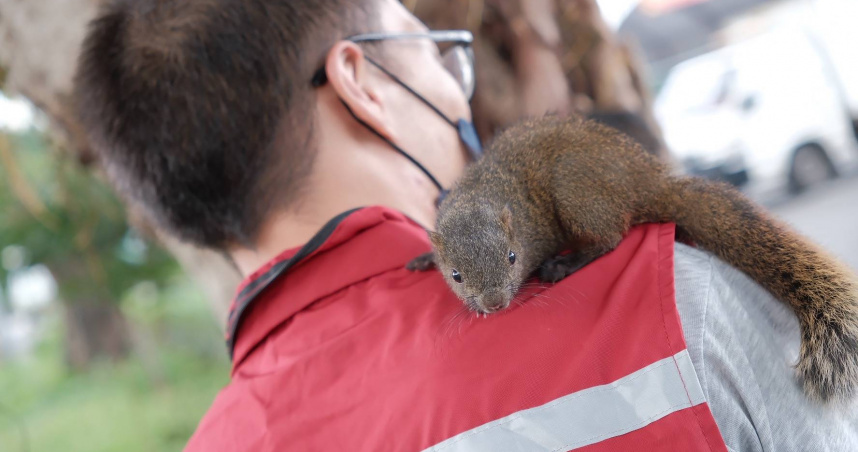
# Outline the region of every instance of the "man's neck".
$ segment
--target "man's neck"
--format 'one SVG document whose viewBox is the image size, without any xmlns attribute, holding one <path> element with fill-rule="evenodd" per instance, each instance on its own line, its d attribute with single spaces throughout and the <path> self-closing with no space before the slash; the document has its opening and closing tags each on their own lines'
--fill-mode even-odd
<svg viewBox="0 0 858 452">
<path fill-rule="evenodd" d="M 322 214 L 321 212 L 307 213 L 297 215 L 284 213 L 273 216 L 260 231 L 255 248 L 236 247 L 229 252 L 243 277 L 246 277 L 273 259 L 284 251 L 302 246 L 310 240 L 322 227 L 329 220 L 339 214 L 350 209 L 344 209 L 340 211 Z"/>
<path fill-rule="evenodd" d="M 307 181 L 301 201 L 291 209 L 270 215 L 260 229 L 253 248 L 235 247 L 228 251 L 242 275 L 246 277 L 284 251 L 304 245 L 331 219 L 351 209 L 379 205 L 398 210 L 426 228 L 435 223 L 435 202 L 439 194 L 437 189 L 417 167 L 359 126 L 349 135 L 335 129 L 325 129 L 326 122 L 320 119 L 317 148 L 313 174 Z M 361 134 L 361 139 L 355 139 L 353 133 Z"/>
<path fill-rule="evenodd" d="M 325 209 L 315 209 L 298 213 L 282 213 L 274 215 L 265 224 L 260 231 L 254 248 L 234 247 L 228 252 L 241 273 L 242 277 L 246 277 L 273 259 L 284 251 L 302 246 L 311 240 L 326 223 L 341 213 L 357 208 L 375 205 L 385 205 L 400 211 L 425 227 L 433 223 L 434 219 L 423 218 L 422 212 L 411 205 L 398 206 L 394 203 L 378 202 L 353 202 L 329 204 Z"/>
</svg>

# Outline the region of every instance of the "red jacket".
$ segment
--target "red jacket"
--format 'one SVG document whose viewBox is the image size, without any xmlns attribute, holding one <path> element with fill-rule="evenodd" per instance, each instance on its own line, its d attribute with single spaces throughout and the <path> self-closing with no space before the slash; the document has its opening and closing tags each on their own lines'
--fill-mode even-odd
<svg viewBox="0 0 858 452">
<path fill-rule="evenodd" d="M 233 355 L 232 381 L 219 395 L 187 446 L 187 451 L 419 451 L 425 449 L 451 451 L 555 450 L 618 451 L 726 451 L 687 354 L 673 294 L 673 225 L 648 225 L 633 229 L 617 249 L 557 284 L 521 295 L 526 302 L 485 319 L 462 313 L 463 305 L 449 290 L 438 272 L 412 273 L 403 268 L 409 260 L 431 248 L 424 230 L 397 211 L 375 207 L 344 214 L 333 220 L 303 248 L 286 251 L 243 281 L 232 309 L 227 340 Z"/>
</svg>

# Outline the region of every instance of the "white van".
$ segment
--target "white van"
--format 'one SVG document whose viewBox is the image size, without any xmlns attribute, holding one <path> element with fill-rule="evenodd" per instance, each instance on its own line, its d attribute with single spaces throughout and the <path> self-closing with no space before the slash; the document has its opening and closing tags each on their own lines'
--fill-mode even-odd
<svg viewBox="0 0 858 452">
<path fill-rule="evenodd" d="M 662 126 L 668 146 L 690 173 L 727 180 L 746 189 L 752 195 L 764 195 L 776 190 L 799 191 L 819 181 L 852 171 L 858 164 L 858 148 L 853 131 L 848 105 L 829 59 L 820 52 L 820 45 L 809 33 L 794 29 L 774 32 L 684 61 L 672 69 L 656 99 L 655 112 Z"/>
</svg>

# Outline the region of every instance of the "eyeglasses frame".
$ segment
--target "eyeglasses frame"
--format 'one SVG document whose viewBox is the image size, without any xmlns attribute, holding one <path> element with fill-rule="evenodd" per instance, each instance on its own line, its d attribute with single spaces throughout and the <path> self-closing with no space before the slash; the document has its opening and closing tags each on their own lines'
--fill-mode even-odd
<svg viewBox="0 0 858 452">
<path fill-rule="evenodd" d="M 366 42 L 377 42 L 387 40 L 429 39 L 436 43 L 451 43 L 465 46 L 468 50 L 468 55 L 470 62 L 472 74 L 475 72 L 474 63 L 474 58 L 472 48 L 474 38 L 472 32 L 465 30 L 434 30 L 423 33 L 391 33 L 383 32 L 360 34 L 344 38 L 344 40 L 350 41 L 355 43 Z M 313 87 L 320 87 L 327 83 L 327 75 L 324 65 L 314 73 L 311 82 Z"/>
</svg>

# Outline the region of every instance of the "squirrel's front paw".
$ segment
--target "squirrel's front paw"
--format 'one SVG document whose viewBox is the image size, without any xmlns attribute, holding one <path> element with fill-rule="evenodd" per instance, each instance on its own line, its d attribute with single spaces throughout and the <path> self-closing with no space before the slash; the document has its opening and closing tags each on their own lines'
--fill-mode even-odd
<svg viewBox="0 0 858 452">
<path fill-rule="evenodd" d="M 561 280 L 569 274 L 567 267 L 561 256 L 545 261 L 539 268 L 538 276 L 540 280 L 553 283 Z"/>
<path fill-rule="evenodd" d="M 430 252 L 421 255 L 415 258 L 406 265 L 406 269 L 413 271 L 426 271 L 435 268 L 434 253 Z"/>
<path fill-rule="evenodd" d="M 575 253 L 562 255 L 547 260 L 540 266 L 538 274 L 540 280 L 553 283 L 561 280 L 575 272 L 594 260 L 596 258 L 587 254 Z"/>
</svg>

